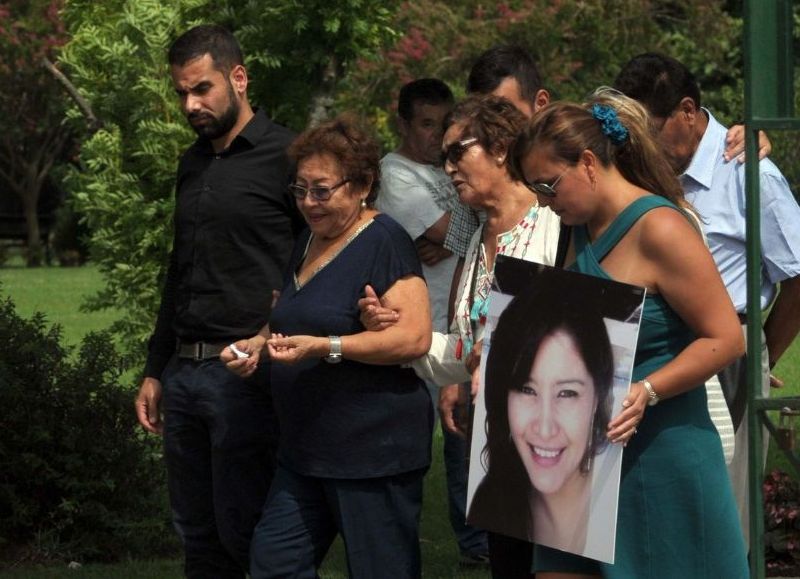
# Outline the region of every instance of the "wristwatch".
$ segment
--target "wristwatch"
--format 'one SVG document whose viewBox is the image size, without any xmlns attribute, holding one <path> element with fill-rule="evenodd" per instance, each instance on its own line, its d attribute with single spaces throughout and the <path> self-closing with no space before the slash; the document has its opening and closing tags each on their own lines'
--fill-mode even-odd
<svg viewBox="0 0 800 579">
<path fill-rule="evenodd" d="M 654 406 L 661 400 L 651 384 L 648 380 L 644 379 L 641 382 L 648 394 L 649 399 L 647 404 L 650 406 Z"/>
<path fill-rule="evenodd" d="M 342 358 L 342 354 L 341 339 L 339 336 L 329 336 L 330 347 L 329 354 L 323 358 L 327 363 L 334 364 L 341 362 Z"/>
</svg>

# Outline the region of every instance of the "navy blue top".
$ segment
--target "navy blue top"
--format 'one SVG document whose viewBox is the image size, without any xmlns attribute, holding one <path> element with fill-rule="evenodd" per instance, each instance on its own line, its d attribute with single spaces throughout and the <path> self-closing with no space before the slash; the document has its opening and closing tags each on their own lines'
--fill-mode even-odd
<svg viewBox="0 0 800 579">
<path fill-rule="evenodd" d="M 308 359 L 294 365 L 274 363 L 271 369 L 273 395 L 280 426 L 279 460 L 282 466 L 303 475 L 333 478 L 366 478 L 392 475 L 429 466 L 433 416 L 431 400 L 423 381 L 412 370 L 395 365 L 372 365 L 345 359 L 338 364 L 330 364 L 321 359 Z M 372 285 L 378 295 L 382 295 L 399 279 L 408 275 L 422 276 L 420 263 L 413 242 L 404 230 L 388 216 L 380 214 L 349 245 L 298 290 L 295 286 L 293 274 L 301 261 L 310 233 L 304 231 L 296 244 L 282 292 L 270 319 L 271 331 L 287 335 L 344 336 L 365 331 L 359 320 L 358 301 L 366 284 Z"/>
</svg>

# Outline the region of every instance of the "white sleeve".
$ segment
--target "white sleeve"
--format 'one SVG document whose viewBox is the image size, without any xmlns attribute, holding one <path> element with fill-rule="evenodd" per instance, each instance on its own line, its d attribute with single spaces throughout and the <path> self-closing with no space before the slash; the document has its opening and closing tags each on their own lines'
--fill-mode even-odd
<svg viewBox="0 0 800 579">
<path fill-rule="evenodd" d="M 445 334 L 434 332 L 431 347 L 427 354 L 412 362 L 411 366 L 420 378 L 441 386 L 469 381 L 471 377 L 463 359 L 456 358 L 456 349 L 459 338 L 457 334 Z"/>
</svg>

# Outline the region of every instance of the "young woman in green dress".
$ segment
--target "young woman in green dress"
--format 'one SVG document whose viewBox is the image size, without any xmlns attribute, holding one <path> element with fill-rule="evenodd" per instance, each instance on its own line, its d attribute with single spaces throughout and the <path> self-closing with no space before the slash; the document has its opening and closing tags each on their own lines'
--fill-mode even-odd
<svg viewBox="0 0 800 579">
<path fill-rule="evenodd" d="M 718 435 L 708 415 L 704 382 L 744 352 L 743 338 L 733 306 L 696 225 L 687 218 L 681 186 L 651 135 L 647 113 L 634 101 L 612 91 L 601 91 L 583 105 L 556 102 L 541 110 L 514 148 L 516 167 L 544 207 L 550 207 L 573 230 L 566 266 L 582 272 L 648 288 L 631 387 L 620 414 L 611 418 L 607 433 L 609 441 L 625 445 L 613 566 L 544 547 L 535 548 L 533 568 L 539 579 L 560 577 L 667 578 L 747 578 L 746 551 Z"/>
</svg>

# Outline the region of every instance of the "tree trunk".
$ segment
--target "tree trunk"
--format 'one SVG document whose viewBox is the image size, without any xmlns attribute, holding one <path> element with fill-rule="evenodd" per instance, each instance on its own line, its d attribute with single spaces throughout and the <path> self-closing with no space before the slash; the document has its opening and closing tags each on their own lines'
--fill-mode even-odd
<svg viewBox="0 0 800 579">
<path fill-rule="evenodd" d="M 28 183 L 25 193 L 21 198 L 23 204 L 24 212 L 27 228 L 27 246 L 26 259 L 28 267 L 37 267 L 42 265 L 43 251 L 37 209 L 39 196 L 41 187 L 37 182 L 32 183 Z"/>
</svg>

